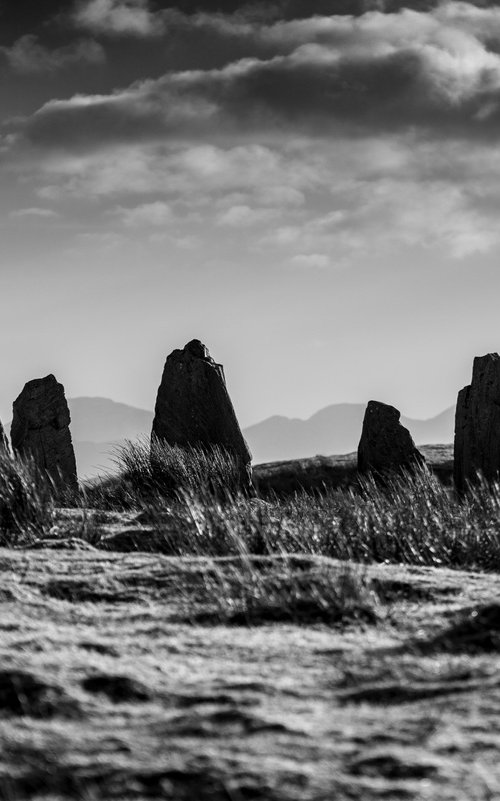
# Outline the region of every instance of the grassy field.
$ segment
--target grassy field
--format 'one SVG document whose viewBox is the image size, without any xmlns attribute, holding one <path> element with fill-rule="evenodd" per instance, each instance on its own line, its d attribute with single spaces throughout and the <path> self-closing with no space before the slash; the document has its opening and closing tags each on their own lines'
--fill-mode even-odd
<svg viewBox="0 0 500 801">
<path fill-rule="evenodd" d="M 34 469 L 3 456 L 0 491 L 0 800 L 122 799 L 324 801 L 334 799 L 422 799 L 476 801 L 500 798 L 500 603 L 498 596 L 500 490 L 482 485 L 460 501 L 427 470 L 380 485 L 370 481 L 350 489 L 264 501 L 223 492 L 232 465 L 188 458 L 179 475 L 179 459 L 152 465 L 129 451 L 125 474 L 77 499 L 54 498 Z M 177 489 L 164 476 L 175 466 Z"/>
</svg>

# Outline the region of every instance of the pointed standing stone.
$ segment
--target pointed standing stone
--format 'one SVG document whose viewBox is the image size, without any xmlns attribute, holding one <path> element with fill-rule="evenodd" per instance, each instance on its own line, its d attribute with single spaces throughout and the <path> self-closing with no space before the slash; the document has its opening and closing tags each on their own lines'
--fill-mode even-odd
<svg viewBox="0 0 500 801">
<path fill-rule="evenodd" d="M 239 426 L 226 386 L 223 367 L 212 359 L 207 348 L 198 340 L 192 340 L 181 350 L 174 350 L 167 358 L 158 392 L 152 431 L 152 436 L 172 445 L 210 447 L 217 446 L 225 450 L 236 459 L 239 469 L 242 487 L 246 489 L 251 486 L 251 454 Z"/>
<path fill-rule="evenodd" d="M 419 465 L 425 464 L 425 459 L 416 447 L 408 430 L 400 422 L 400 413 L 395 407 L 376 401 L 370 401 L 367 406 L 363 423 L 362 434 L 358 449 L 358 470 L 362 473 L 372 472 L 379 473 L 384 473 L 403 469 L 410 470 Z"/>
<path fill-rule="evenodd" d="M 44 378 L 33 380 L 27 383 L 13 405 L 13 418 L 11 430 L 12 447 L 14 451 L 24 456 L 32 456 L 37 466 L 48 473 L 58 488 L 76 490 L 78 486 L 76 464 L 70 430 L 70 414 L 63 387 L 52 374 Z"/>
<path fill-rule="evenodd" d="M 459 492 L 465 492 L 467 483 L 476 481 L 479 473 L 487 480 L 498 480 L 500 476 L 500 357 L 496 352 L 474 359 L 473 367 L 472 384 L 459 391 L 456 410 L 454 449 L 454 474 L 455 484 Z"/>
</svg>

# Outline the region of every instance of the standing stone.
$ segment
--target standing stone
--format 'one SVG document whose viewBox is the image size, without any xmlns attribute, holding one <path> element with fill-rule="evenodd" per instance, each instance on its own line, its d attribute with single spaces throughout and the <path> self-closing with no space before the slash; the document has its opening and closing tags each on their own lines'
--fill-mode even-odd
<svg viewBox="0 0 500 801">
<path fill-rule="evenodd" d="M 46 471 L 59 489 L 71 489 L 76 490 L 78 486 L 76 464 L 70 430 L 70 414 L 63 387 L 52 374 L 44 378 L 33 380 L 27 383 L 13 405 L 13 419 L 11 429 L 12 450 L 24 456 L 31 456 L 36 464 L 42 471 Z"/>
<path fill-rule="evenodd" d="M 376 401 L 369 401 L 364 418 L 361 438 L 358 449 L 358 471 L 362 473 L 372 472 L 377 473 L 385 473 L 404 469 L 411 470 L 420 465 L 425 464 L 425 459 L 416 447 L 408 430 L 400 422 L 400 412 L 392 406 Z"/>
<path fill-rule="evenodd" d="M 458 492 L 464 492 L 468 482 L 476 482 L 479 474 L 488 481 L 500 479 L 500 356 L 496 353 L 474 358 L 472 384 L 459 391 L 456 410 L 454 448 L 454 479 Z"/>
<path fill-rule="evenodd" d="M 172 445 L 209 447 L 217 446 L 225 450 L 235 459 L 238 466 L 242 488 L 251 489 L 251 454 L 240 428 L 226 386 L 223 367 L 212 359 L 207 348 L 198 340 L 192 340 L 181 350 L 174 350 L 167 358 L 158 392 L 151 436 Z"/>
</svg>

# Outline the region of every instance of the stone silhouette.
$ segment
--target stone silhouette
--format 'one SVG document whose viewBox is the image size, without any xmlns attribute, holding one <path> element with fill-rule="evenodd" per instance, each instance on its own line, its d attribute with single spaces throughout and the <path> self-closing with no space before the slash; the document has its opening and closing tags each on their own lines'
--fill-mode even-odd
<svg viewBox="0 0 500 801">
<path fill-rule="evenodd" d="M 207 348 L 198 340 L 192 340 L 181 350 L 174 350 L 167 358 L 158 392 L 152 431 L 152 437 L 173 445 L 183 446 L 220 447 L 235 459 L 238 469 L 241 487 L 247 490 L 251 489 L 251 453 L 241 431 L 226 385 L 223 367 L 212 359 Z"/>
<path fill-rule="evenodd" d="M 78 486 L 76 464 L 70 430 L 70 414 L 63 387 L 52 374 L 47 377 L 33 380 L 27 383 L 13 405 L 13 419 L 11 429 L 12 450 L 24 456 L 31 456 L 38 467 L 47 472 L 58 489 L 69 489 L 76 490 Z"/>
<path fill-rule="evenodd" d="M 403 469 L 412 470 L 417 466 L 425 464 L 425 459 L 416 447 L 408 430 L 400 422 L 400 413 L 395 407 L 376 401 L 370 401 L 367 406 L 364 418 L 361 438 L 358 448 L 358 471 L 362 473 L 372 472 L 382 474 L 392 471 L 398 471 Z"/>
<path fill-rule="evenodd" d="M 467 386 L 459 392 L 456 410 L 454 448 L 454 476 L 455 484 L 459 492 L 465 491 L 468 482 L 477 481 L 479 473 L 488 481 L 500 478 L 500 357 L 496 352 L 474 359 L 471 385 Z"/>
</svg>

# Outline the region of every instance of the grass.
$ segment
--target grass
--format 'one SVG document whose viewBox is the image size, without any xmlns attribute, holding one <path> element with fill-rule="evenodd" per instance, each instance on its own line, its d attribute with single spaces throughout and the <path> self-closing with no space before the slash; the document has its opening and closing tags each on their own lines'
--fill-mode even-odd
<svg viewBox="0 0 500 801">
<path fill-rule="evenodd" d="M 104 508 L 123 509 L 133 508 L 146 503 L 150 505 L 163 501 L 177 498 L 184 493 L 226 498 L 238 493 L 240 475 L 235 459 L 223 449 L 216 446 L 212 448 L 172 446 L 156 438 L 141 437 L 136 442 L 129 441 L 115 450 L 115 461 L 119 470 L 119 478 L 93 481 L 87 489 L 87 497 L 90 503 Z"/>
<path fill-rule="evenodd" d="M 194 614 L 193 621 L 200 623 L 221 623 L 229 625 L 250 626 L 277 623 L 343 625 L 354 621 L 377 622 L 377 600 L 376 595 L 363 573 L 353 567 L 346 566 L 334 574 L 329 565 L 298 557 L 258 558 L 242 557 L 219 563 L 214 562 L 211 571 L 205 573 L 202 593 L 199 599 L 202 609 Z"/>
<path fill-rule="evenodd" d="M 184 448 L 168 446 L 155 441 L 150 454 L 149 443 L 143 440 L 128 444 L 117 453 L 120 475 L 88 487 L 77 504 L 83 513 L 78 536 L 99 547 L 106 528 L 106 513 L 128 513 L 140 524 L 134 547 L 141 551 L 141 537 L 145 550 L 157 550 L 173 556 L 210 556 L 310 554 L 364 563 L 391 563 L 492 571 L 500 570 L 500 485 L 480 482 L 461 498 L 425 468 L 393 477 L 382 485 L 371 478 L 363 479 L 351 488 L 313 494 L 299 493 L 286 499 L 274 497 L 267 500 L 252 498 L 238 491 L 238 468 L 230 456 L 219 449 Z M 4 453 L 0 454 L 0 545 L 28 545 L 46 537 L 57 516 L 56 505 L 61 504 L 49 480 L 37 470 L 33 462 Z"/>
<path fill-rule="evenodd" d="M 1 449 L 0 454 L 0 545 L 22 545 L 31 543 L 44 536 L 53 524 L 55 506 L 57 494 L 54 486 L 47 475 L 38 469 L 33 459 L 13 455 L 8 449 Z"/>
<path fill-rule="evenodd" d="M 482 484 L 460 499 L 426 470 L 393 478 L 382 486 L 368 479 L 347 490 L 264 500 L 238 493 L 231 461 L 222 452 L 160 448 L 151 459 L 146 442 L 130 445 L 120 454 L 122 475 L 86 490 L 73 509 L 60 509 L 61 501 L 33 465 L 6 455 L 0 463 L 0 522 L 0 597 L 0 798 L 9 801 L 143 801 L 147 799 L 181 801 L 368 801 L 418 798 L 445 801 L 486 801 L 500 797 L 498 754 L 500 619 L 495 572 L 500 568 L 500 487 Z"/>
<path fill-rule="evenodd" d="M 372 478 L 362 479 L 350 488 L 312 494 L 298 493 L 288 498 L 253 499 L 237 492 L 235 466 L 224 453 L 215 450 L 212 461 L 207 451 L 166 447 L 155 443 L 154 458 L 150 460 L 146 442 L 129 445 L 119 453 L 121 476 L 90 488 L 86 503 L 99 508 L 134 511 L 154 535 L 163 553 L 179 556 L 194 555 L 220 556 L 246 553 L 261 554 L 305 553 L 364 563 L 378 562 L 494 571 L 500 569 L 500 485 L 481 482 L 461 498 L 423 466 L 415 472 L 392 476 L 381 485 Z"/>
</svg>

